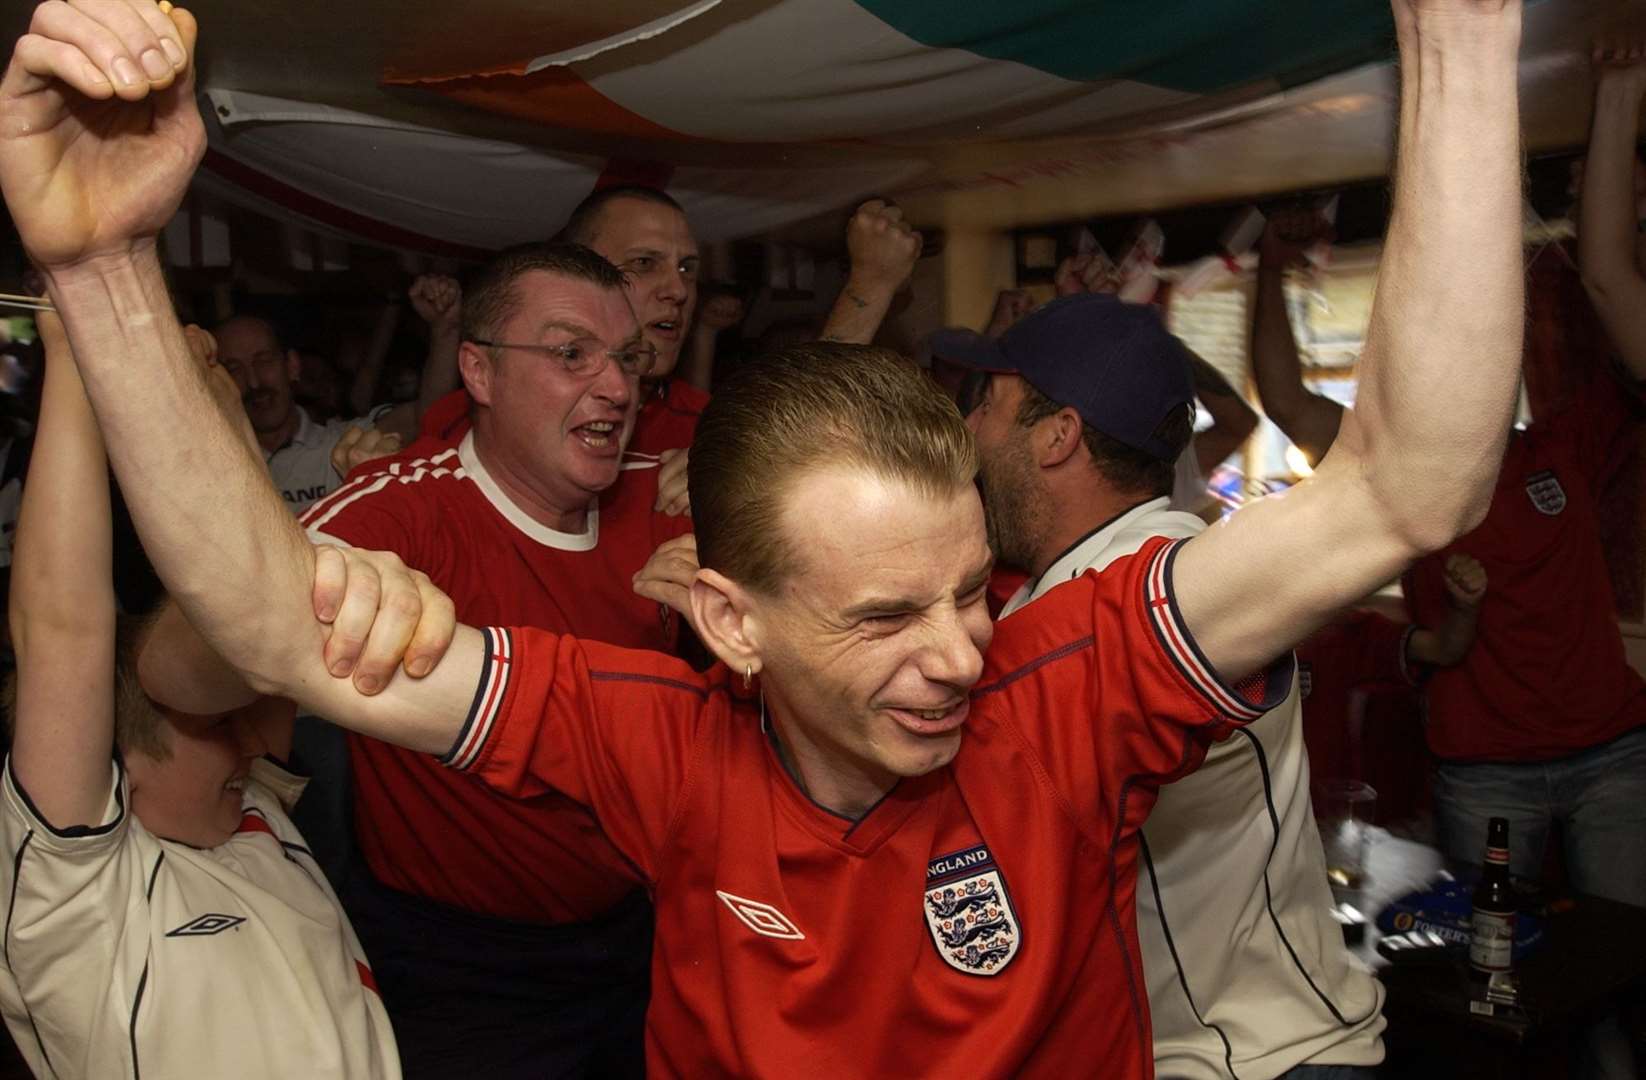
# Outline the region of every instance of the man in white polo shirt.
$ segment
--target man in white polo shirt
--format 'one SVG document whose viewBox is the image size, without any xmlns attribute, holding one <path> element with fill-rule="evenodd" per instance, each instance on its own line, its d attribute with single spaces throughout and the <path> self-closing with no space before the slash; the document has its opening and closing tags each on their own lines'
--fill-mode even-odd
<svg viewBox="0 0 1646 1080">
<path fill-rule="evenodd" d="M 1382 1060 L 1382 988 L 1347 954 L 1334 919 L 1322 847 L 1310 807 L 1307 760 L 1295 685 L 1284 703 L 1211 751 L 1199 771 L 1163 788 L 1144 829 L 1143 866 L 1138 888 L 1138 931 L 1146 971 L 1157 1074 L 1177 1078 L 1356 1077 Z M 944 356 L 990 372 L 982 399 L 967 419 L 978 440 L 989 537 L 999 559 L 1033 575 L 1001 613 L 1008 617 L 1065 582 L 1133 553 L 1153 536 L 1190 537 L 1206 528 L 1200 518 L 1170 509 L 1175 464 L 1192 434 L 1194 389 L 1186 347 L 1166 331 L 1156 311 L 1100 294 L 1060 298 L 1023 319 L 998 339 L 953 332 L 939 344 Z"/>
<path fill-rule="evenodd" d="M 379 405 L 362 418 L 316 421 L 294 400 L 293 389 L 302 365 L 298 351 L 285 348 L 273 323 L 253 315 L 234 315 L 215 329 L 218 361 L 234 379 L 274 480 L 289 508 L 297 515 L 341 485 L 347 470 L 359 462 L 394 452 L 415 438 L 424 405 L 455 385 L 461 290 L 452 279 L 427 276 L 418 279 L 411 291 L 411 303 L 430 326 L 430 350 L 418 399 L 396 405 Z M 363 437 L 350 435 L 351 427 L 367 432 Z"/>
</svg>

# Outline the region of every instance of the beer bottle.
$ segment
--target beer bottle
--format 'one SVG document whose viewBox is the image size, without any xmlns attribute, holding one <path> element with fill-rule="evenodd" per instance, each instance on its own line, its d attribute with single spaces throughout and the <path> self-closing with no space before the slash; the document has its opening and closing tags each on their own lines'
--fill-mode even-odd
<svg viewBox="0 0 1646 1080">
<path fill-rule="evenodd" d="M 1469 958 L 1472 971 L 1477 981 L 1497 983 L 1510 971 L 1516 916 L 1515 904 L 1510 882 L 1508 842 L 1508 822 L 1506 818 L 1494 817 L 1489 820 L 1486 852 L 1481 876 L 1472 897 L 1473 911 Z"/>
</svg>

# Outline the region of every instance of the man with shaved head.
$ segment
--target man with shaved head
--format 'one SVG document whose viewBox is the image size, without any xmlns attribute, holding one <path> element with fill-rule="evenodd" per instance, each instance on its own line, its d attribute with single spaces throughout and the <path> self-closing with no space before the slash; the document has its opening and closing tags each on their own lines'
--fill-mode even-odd
<svg viewBox="0 0 1646 1080">
<path fill-rule="evenodd" d="M 642 386 L 644 395 L 629 449 L 635 453 L 652 454 L 688 447 L 709 394 L 680 376 L 679 365 L 696 308 L 701 261 L 698 246 L 682 207 L 661 190 L 639 186 L 601 188 L 579 204 L 560 233 L 563 239 L 592 248 L 624 272 L 627 292 L 648 343 L 657 353 L 657 363 Z"/>
</svg>

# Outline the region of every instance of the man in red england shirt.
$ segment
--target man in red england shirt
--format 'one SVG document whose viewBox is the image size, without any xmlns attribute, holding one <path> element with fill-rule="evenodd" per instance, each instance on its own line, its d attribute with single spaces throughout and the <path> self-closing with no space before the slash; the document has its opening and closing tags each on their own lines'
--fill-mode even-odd
<svg viewBox="0 0 1646 1080">
<path fill-rule="evenodd" d="M 453 597 L 463 620 L 535 625 L 629 647 L 673 650 L 676 621 L 658 604 L 635 595 L 629 583 L 657 546 L 690 528 L 688 519 L 655 513 L 658 465 L 623 454 L 639 401 L 637 382 L 652 362 L 617 270 L 597 254 L 576 245 L 539 244 L 510 249 L 476 273 L 465 294 L 459 363 L 473 420 L 452 438 L 425 437 L 401 455 L 373 462 L 303 516 L 315 541 L 393 551 Z M 632 866 L 608 843 L 585 809 L 556 794 L 517 802 L 387 742 L 351 737 L 355 840 L 365 866 L 341 889 L 376 970 L 410 1077 L 482 1071 L 496 1077 L 638 1073 L 651 917 Z"/>
<path fill-rule="evenodd" d="M 553 791 L 588 808 L 659 902 L 647 1060 L 653 1076 L 1151 1075 L 1134 921 L 1138 832 L 1157 786 L 1194 767 L 1208 744 L 1263 713 L 1291 681 L 1287 646 L 1420 553 L 1444 546 L 1481 517 L 1513 401 L 1520 357 L 1519 152 L 1515 83 L 1520 5 L 1466 0 L 1394 1 L 1405 83 L 1395 213 L 1365 366 L 1367 408 L 1345 420 L 1338 448 L 1310 482 L 1179 545 L 1164 540 L 1041 599 L 1036 618 L 992 628 L 982 598 L 990 566 L 972 440 L 955 408 L 918 372 L 862 346 L 821 345 L 755 365 L 706 410 L 690 467 L 701 563 L 685 605 L 720 664 L 702 676 L 667 658 L 532 630 L 460 630 L 445 661 L 418 681 L 395 678 L 372 699 L 326 671 L 308 597 L 313 551 L 210 402 L 167 304 L 152 239 L 178 202 L 205 137 L 192 97 L 193 18 L 128 0 L 129 21 L 48 5 L 0 85 L 0 191 L 70 330 L 113 460 L 159 570 L 192 620 L 261 690 L 287 693 L 355 730 L 433 754 L 500 791 L 530 799 Z M 181 62 L 145 82 L 131 57 L 160 55 L 160 37 Z"/>
<path fill-rule="evenodd" d="M 471 405 L 472 426 L 454 439 L 423 439 L 402 456 L 374 463 L 303 517 L 312 537 L 357 547 L 393 550 L 452 596 L 465 621 L 531 624 L 623 646 L 673 651 L 676 625 L 666 609 L 633 593 L 629 582 L 658 545 L 689 529 L 689 519 L 656 514 L 657 462 L 624 454 L 651 357 L 617 270 L 596 253 L 576 245 L 542 243 L 509 250 L 478 272 L 465 292 L 459 364 Z M 407 1075 L 449 1076 L 455 1070 L 507 1075 L 611 1075 L 640 1069 L 637 1053 L 623 1066 L 611 1056 L 635 1051 L 644 1004 L 651 915 L 631 866 L 604 838 L 583 808 L 556 794 L 514 803 L 430 760 L 374 739 L 351 739 L 357 840 L 368 871 L 346 893 L 398 1029 Z"/>
<path fill-rule="evenodd" d="M 623 185 L 596 191 L 575 208 L 559 238 L 594 249 L 623 271 L 629 297 L 648 343 L 657 351 L 657 364 L 643 383 L 644 395 L 630 448 L 633 453 L 653 455 L 690 446 L 697 421 L 709 399 L 706 385 L 695 385 L 679 368 L 689 328 L 694 335 L 705 329 L 693 323 L 697 302 L 701 256 L 684 211 L 672 197 L 654 188 Z"/>
<path fill-rule="evenodd" d="M 690 344 L 694 354 L 700 351 L 698 337 L 706 336 L 711 356 L 713 340 L 724 320 L 694 321 L 701 261 L 698 247 L 682 207 L 664 191 L 645 186 L 618 186 L 597 190 L 575 208 L 556 239 L 591 248 L 623 272 L 625 287 L 646 340 L 657 356 L 652 369 L 641 383 L 640 403 L 628 452 L 654 459 L 664 453 L 689 447 L 700 414 L 709 399 L 706 376 L 680 370 L 683 348 Z M 452 437 L 467 427 L 468 400 L 465 389 L 437 403 L 424 425 L 424 433 Z"/>
<path fill-rule="evenodd" d="M 664 465 L 664 482 L 657 486 L 672 493 L 660 502 L 659 508 L 682 513 L 684 501 L 677 491 L 683 480 L 684 460 L 668 463 L 690 445 L 699 417 L 709 398 L 708 389 L 715 337 L 740 317 L 740 309 L 728 317 L 722 305 L 695 318 L 701 257 L 683 209 L 662 190 L 639 186 L 620 186 L 598 190 L 578 205 L 559 234 L 559 239 L 588 247 L 606 258 L 623 273 L 625 287 L 646 341 L 657 356 L 650 372 L 640 381 L 638 408 L 627 450 L 635 462 L 647 461 Z M 470 423 L 471 400 L 465 387 L 435 403 L 424 422 L 423 434 L 448 441 L 460 438 Z M 681 370 L 682 350 L 689 346 L 692 371 Z"/>
</svg>

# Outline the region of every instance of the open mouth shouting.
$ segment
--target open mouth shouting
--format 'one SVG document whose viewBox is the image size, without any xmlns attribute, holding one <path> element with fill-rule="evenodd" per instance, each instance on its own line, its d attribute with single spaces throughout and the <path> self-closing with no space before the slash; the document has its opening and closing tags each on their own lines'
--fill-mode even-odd
<svg viewBox="0 0 1646 1080">
<path fill-rule="evenodd" d="M 573 428 L 573 435 L 588 449 L 602 453 L 619 451 L 619 438 L 622 426 L 621 422 L 610 420 L 598 420 L 588 422 Z"/>
</svg>

